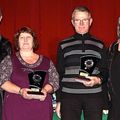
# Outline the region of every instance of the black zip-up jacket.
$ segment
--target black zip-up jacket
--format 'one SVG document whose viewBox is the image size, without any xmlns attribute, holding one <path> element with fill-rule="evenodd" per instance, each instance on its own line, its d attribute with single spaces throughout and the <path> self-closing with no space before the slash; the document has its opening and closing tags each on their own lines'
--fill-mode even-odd
<svg viewBox="0 0 120 120">
<path fill-rule="evenodd" d="M 2 36 L 0 36 L 0 63 L 4 58 L 5 56 L 10 55 L 12 51 L 12 47 L 10 42 L 5 38 Z"/>
</svg>

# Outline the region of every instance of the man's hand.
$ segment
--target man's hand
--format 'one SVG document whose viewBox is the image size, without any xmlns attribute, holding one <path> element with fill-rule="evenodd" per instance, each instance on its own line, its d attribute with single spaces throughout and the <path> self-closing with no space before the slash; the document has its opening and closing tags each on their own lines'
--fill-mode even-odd
<svg viewBox="0 0 120 120">
<path fill-rule="evenodd" d="M 60 107 L 61 103 L 59 101 L 56 105 L 56 107 L 55 111 L 58 117 L 61 118 Z"/>
<path fill-rule="evenodd" d="M 83 81 L 83 83 L 86 87 L 87 86 L 93 87 L 94 85 L 101 84 L 101 79 L 99 77 L 93 76 L 88 76 L 85 78 L 91 79 L 88 81 Z"/>
</svg>

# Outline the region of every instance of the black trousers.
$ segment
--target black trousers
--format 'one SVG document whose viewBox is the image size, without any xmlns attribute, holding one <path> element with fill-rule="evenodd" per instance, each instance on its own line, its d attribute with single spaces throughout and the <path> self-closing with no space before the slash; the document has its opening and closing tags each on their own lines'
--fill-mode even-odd
<svg viewBox="0 0 120 120">
<path fill-rule="evenodd" d="M 119 95 L 117 96 L 113 96 L 112 98 L 111 105 L 109 109 L 108 120 L 119 120 L 120 118 L 120 100 Z"/>
<path fill-rule="evenodd" d="M 102 93 L 92 94 L 83 94 L 77 95 L 79 94 L 72 94 L 64 93 L 62 94 L 61 107 L 61 120 L 80 120 L 81 114 L 83 111 L 84 119 L 85 120 L 102 120 L 102 113 L 104 100 L 103 99 Z"/>
</svg>

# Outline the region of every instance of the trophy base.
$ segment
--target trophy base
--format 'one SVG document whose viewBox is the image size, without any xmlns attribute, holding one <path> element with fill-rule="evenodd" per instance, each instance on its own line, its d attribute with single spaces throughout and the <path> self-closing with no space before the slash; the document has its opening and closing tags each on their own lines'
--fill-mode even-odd
<svg viewBox="0 0 120 120">
<path fill-rule="evenodd" d="M 29 91 L 26 93 L 30 94 L 39 95 L 45 95 L 41 92 L 35 91 Z"/>
<path fill-rule="evenodd" d="M 41 91 L 41 89 L 37 88 L 33 88 L 32 86 L 31 89 L 30 87 L 31 91 L 27 91 L 28 94 L 39 95 L 44 95 Z"/>
<path fill-rule="evenodd" d="M 79 71 L 79 74 L 81 78 L 84 78 L 90 75 L 88 74 L 90 73 Z"/>
</svg>

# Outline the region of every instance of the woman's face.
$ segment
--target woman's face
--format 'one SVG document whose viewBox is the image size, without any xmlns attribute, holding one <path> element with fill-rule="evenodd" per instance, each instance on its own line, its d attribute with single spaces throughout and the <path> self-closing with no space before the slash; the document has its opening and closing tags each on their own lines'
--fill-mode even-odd
<svg viewBox="0 0 120 120">
<path fill-rule="evenodd" d="M 33 38 L 31 34 L 24 32 L 25 33 L 21 33 L 19 37 L 19 46 L 20 50 L 26 50 L 24 51 L 28 50 L 26 51 L 30 50 L 33 50 Z"/>
</svg>

